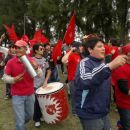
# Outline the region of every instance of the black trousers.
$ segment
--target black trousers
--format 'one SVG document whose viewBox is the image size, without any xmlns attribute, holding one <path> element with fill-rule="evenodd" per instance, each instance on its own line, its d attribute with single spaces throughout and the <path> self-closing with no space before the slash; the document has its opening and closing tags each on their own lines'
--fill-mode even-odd
<svg viewBox="0 0 130 130">
<path fill-rule="evenodd" d="M 41 117 L 42 117 L 42 113 L 40 108 L 38 100 L 36 95 L 35 94 L 35 99 L 34 108 L 34 112 L 33 119 L 35 122 L 39 122 Z"/>
<path fill-rule="evenodd" d="M 130 130 L 130 110 L 128 109 L 124 109 L 118 108 L 118 110 L 120 117 L 120 121 L 123 128 L 120 129 L 122 130 Z"/>
<path fill-rule="evenodd" d="M 11 86 L 11 85 L 7 83 L 6 86 L 6 96 L 12 97 L 11 96 L 10 90 Z"/>
</svg>

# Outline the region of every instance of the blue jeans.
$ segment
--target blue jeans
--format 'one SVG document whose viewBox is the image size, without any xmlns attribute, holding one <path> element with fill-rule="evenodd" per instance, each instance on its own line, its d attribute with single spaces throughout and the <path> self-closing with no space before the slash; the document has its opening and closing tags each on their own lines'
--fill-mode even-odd
<svg viewBox="0 0 130 130">
<path fill-rule="evenodd" d="M 80 121 L 82 125 L 83 130 L 111 130 L 111 125 L 109 120 L 108 115 L 106 116 L 98 119 L 88 120 L 80 119 Z"/>
<path fill-rule="evenodd" d="M 32 119 L 34 111 L 34 103 L 35 99 L 34 95 L 29 95 L 31 96 L 12 96 L 12 102 L 15 115 L 16 123 L 16 130 L 25 130 L 25 123 L 26 123 L 31 119 Z"/>
</svg>

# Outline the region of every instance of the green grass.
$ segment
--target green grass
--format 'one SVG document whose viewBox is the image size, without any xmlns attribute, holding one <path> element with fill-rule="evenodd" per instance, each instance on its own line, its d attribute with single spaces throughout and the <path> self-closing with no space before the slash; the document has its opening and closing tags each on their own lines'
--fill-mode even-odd
<svg viewBox="0 0 130 130">
<path fill-rule="evenodd" d="M 12 108 L 11 99 L 7 100 L 4 100 L 5 92 L 5 84 L 0 79 L 0 130 L 15 130 L 15 121 L 13 112 Z M 38 130 L 82 130 L 81 127 L 80 122 L 78 118 L 73 116 L 70 113 L 67 118 L 63 121 L 57 124 L 54 125 L 46 124 L 44 121 L 41 126 Z M 36 130 L 38 129 L 34 127 L 34 123 L 35 122 L 31 121 L 26 125 L 27 130 Z M 65 80 L 65 77 L 62 76 L 62 79 Z"/>
<path fill-rule="evenodd" d="M 14 116 L 12 108 L 11 99 L 7 100 L 4 100 L 5 90 L 5 86 L 3 82 L 3 81 L 0 80 L 0 130 L 15 130 L 15 123 Z M 46 124 L 47 123 L 43 122 L 40 128 L 39 129 L 34 127 L 34 123 L 35 122 L 31 121 L 26 125 L 27 130 L 82 130 L 80 122 L 78 118 L 74 116 L 71 115 L 71 112 L 66 119 L 62 122 L 54 125 Z M 119 118 L 118 115 L 118 113 L 114 111 L 114 107 L 113 104 L 111 109 L 110 116 L 110 117 L 112 125 L 112 130 L 116 130 L 117 129 L 116 126 L 117 119 Z M 65 80 L 66 77 L 65 77 L 62 75 L 61 74 L 62 80 Z"/>
</svg>

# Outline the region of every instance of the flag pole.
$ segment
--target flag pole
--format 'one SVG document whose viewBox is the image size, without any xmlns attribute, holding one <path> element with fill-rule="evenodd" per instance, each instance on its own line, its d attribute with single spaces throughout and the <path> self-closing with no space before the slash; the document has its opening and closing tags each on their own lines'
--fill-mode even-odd
<svg viewBox="0 0 130 130">
<path fill-rule="evenodd" d="M 24 35 L 26 33 L 25 22 L 26 22 L 25 19 L 26 19 L 26 15 L 24 13 Z"/>
</svg>

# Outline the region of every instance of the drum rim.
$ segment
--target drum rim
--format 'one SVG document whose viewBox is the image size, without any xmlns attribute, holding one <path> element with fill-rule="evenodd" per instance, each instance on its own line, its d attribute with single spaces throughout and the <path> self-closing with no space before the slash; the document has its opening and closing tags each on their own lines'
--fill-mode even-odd
<svg viewBox="0 0 130 130">
<path fill-rule="evenodd" d="M 63 84 L 63 86 L 59 89 L 53 92 L 50 92 L 42 94 L 38 94 L 37 91 L 36 89 L 36 93 L 35 91 L 36 95 L 48 95 L 53 94 L 64 88 L 64 85 L 63 83 L 60 84 Z M 61 82 L 52 82 L 55 83 L 59 83 Z"/>
<path fill-rule="evenodd" d="M 37 94 L 36 92 L 36 95 L 48 95 L 56 93 L 60 90 L 64 88 L 64 86 L 58 90 L 56 90 L 56 91 L 44 94 Z"/>
</svg>

